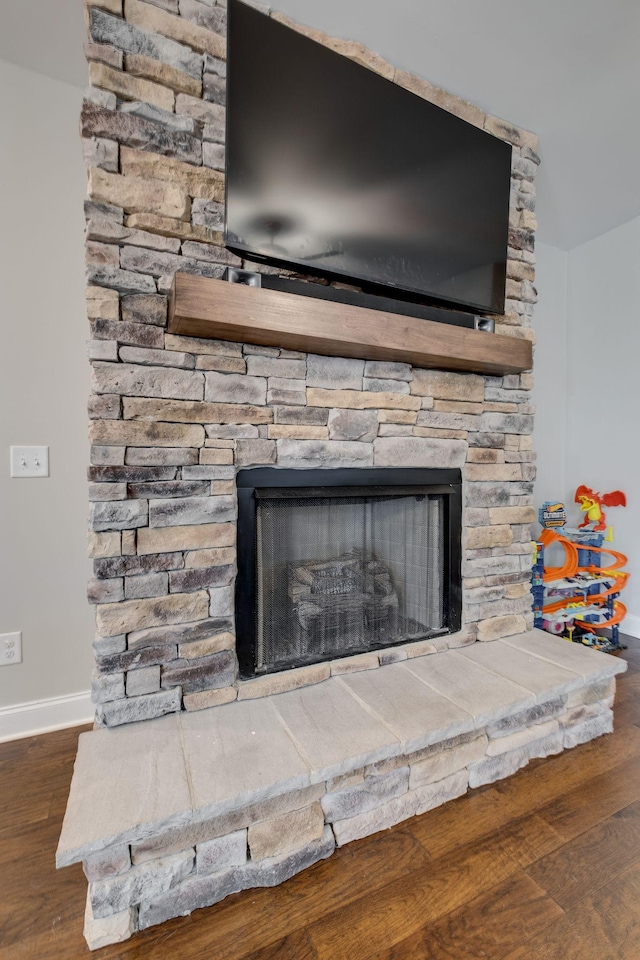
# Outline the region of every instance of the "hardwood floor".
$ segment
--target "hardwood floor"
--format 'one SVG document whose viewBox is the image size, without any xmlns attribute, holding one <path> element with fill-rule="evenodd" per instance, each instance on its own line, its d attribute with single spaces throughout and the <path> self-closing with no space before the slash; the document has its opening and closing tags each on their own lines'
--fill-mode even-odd
<svg viewBox="0 0 640 960">
<path fill-rule="evenodd" d="M 95 951 L 96 958 L 208 960 L 501 960 L 639 960 L 640 951 L 640 641 L 629 639 L 629 672 L 618 680 L 615 733 L 551 759 L 536 761 L 510 779 L 487 787 L 381 834 L 351 844 L 280 887 L 238 893 L 218 905 L 139 934 L 126 943 Z M 89 955 L 82 936 L 86 883 L 80 864 L 56 873 L 54 858 L 80 728 L 0 745 L 0 960 L 72 960 Z"/>
</svg>

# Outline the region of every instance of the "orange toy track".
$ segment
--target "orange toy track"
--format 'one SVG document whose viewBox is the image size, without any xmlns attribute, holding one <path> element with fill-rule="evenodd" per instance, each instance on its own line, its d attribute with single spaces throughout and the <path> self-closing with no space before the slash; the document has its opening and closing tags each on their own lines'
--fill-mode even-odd
<svg viewBox="0 0 640 960">
<path fill-rule="evenodd" d="M 620 623 L 627 616 L 627 609 L 624 604 L 618 601 L 614 601 L 614 613 L 612 617 L 600 623 L 591 623 L 581 619 L 580 614 L 580 607 L 576 606 L 575 620 L 579 620 L 581 628 L 590 633 L 595 633 L 600 629 L 605 629 Z M 542 608 L 543 615 L 550 615 L 560 609 L 566 608 L 573 600 L 577 600 L 577 598 L 566 598 L 559 602 L 547 605 Z M 604 606 L 608 594 L 604 595 L 590 596 L 587 602 L 590 606 Z M 585 604 L 582 598 L 579 602 Z"/>
<path fill-rule="evenodd" d="M 546 548 L 551 542 L 557 542 L 565 549 L 565 564 L 561 567 L 552 567 L 546 568 L 543 578 L 544 582 L 562 579 L 574 576 L 581 570 L 586 570 L 590 572 L 599 572 L 606 576 L 610 574 L 618 576 L 625 575 L 628 579 L 628 575 L 618 570 L 629 561 L 625 555 L 607 548 L 588 546 L 589 551 L 604 553 L 614 558 L 615 562 L 608 567 L 596 568 L 586 567 L 582 568 L 578 566 L 578 547 L 571 541 L 550 529 L 544 529 L 539 538 Z"/>
<path fill-rule="evenodd" d="M 620 602 L 616 601 L 614 603 L 614 615 L 603 623 L 597 624 L 590 623 L 580 620 L 580 627 L 590 633 L 594 633 L 599 629 L 607 628 L 620 623 L 624 619 L 627 614 L 627 609 L 625 605 Z"/>
<path fill-rule="evenodd" d="M 563 566 L 546 568 L 542 580 L 547 583 L 553 581 L 571 578 L 582 572 L 598 574 L 602 576 L 615 578 L 614 584 L 600 594 L 589 596 L 586 602 L 590 605 L 604 606 L 608 597 L 621 591 L 626 584 L 629 574 L 619 569 L 627 563 L 627 556 L 607 548 L 588 546 L 590 551 L 608 554 L 615 562 L 607 567 L 579 567 L 578 562 L 578 546 L 552 529 L 544 529 L 539 538 L 545 548 L 555 542 L 559 543 L 565 551 L 565 562 Z M 610 619 L 599 624 L 588 623 L 581 620 L 579 625 L 589 633 L 618 624 L 623 620 L 627 612 L 626 607 L 620 601 L 614 601 L 614 614 Z M 573 603 L 585 603 L 583 597 L 565 597 L 542 607 L 542 614 L 551 614 Z M 579 607 L 576 606 L 576 616 L 579 620 Z"/>
<path fill-rule="evenodd" d="M 575 619 L 579 621 L 581 628 L 586 632 L 595 633 L 600 629 L 604 629 L 618 624 L 624 619 L 627 614 L 627 609 L 625 605 L 618 601 L 614 601 L 614 613 L 612 617 L 600 623 L 591 623 L 581 619 L 579 608 L 576 608 L 576 614 Z M 605 605 L 600 602 L 600 596 L 594 596 L 588 600 L 590 605 L 599 606 Z M 543 613 L 549 609 L 545 607 Z"/>
<path fill-rule="evenodd" d="M 550 529 L 544 529 L 540 535 L 539 539 L 546 548 L 553 542 L 557 542 L 561 544 L 565 552 L 565 564 L 561 567 L 550 567 L 546 568 L 543 576 L 543 582 L 548 582 L 553 580 L 557 580 L 576 575 L 578 568 L 578 552 L 577 548 L 571 541 Z"/>
</svg>

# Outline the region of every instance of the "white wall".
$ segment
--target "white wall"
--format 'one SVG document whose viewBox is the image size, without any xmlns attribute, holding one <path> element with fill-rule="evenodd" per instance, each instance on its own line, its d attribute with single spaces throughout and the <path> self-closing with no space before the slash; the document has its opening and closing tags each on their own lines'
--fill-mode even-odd
<svg viewBox="0 0 640 960">
<path fill-rule="evenodd" d="M 23 664 L 0 667 L 0 739 L 12 722 L 4 707 L 88 690 L 92 663 L 93 617 L 85 598 L 89 564 L 85 558 L 87 497 L 86 399 L 89 392 L 85 342 L 88 336 L 84 299 L 83 206 L 85 179 L 78 128 L 82 90 L 0 60 L 0 288 L 2 299 L 2 331 L 0 360 L 0 633 L 23 631 Z M 9 479 L 9 448 L 11 444 L 41 444 L 50 446 L 50 477 L 46 479 Z M 36 715 L 30 714 L 31 727 L 40 725 Z M 84 716 L 92 715 L 85 703 Z"/>
<path fill-rule="evenodd" d="M 534 448 L 537 453 L 537 474 L 535 486 L 536 506 L 547 500 L 562 500 L 566 494 L 565 461 L 566 444 L 567 310 L 567 252 L 544 244 L 536 244 L 536 286 L 539 298 L 534 315 L 534 327 L 536 334 L 534 361 L 535 384 L 533 398 L 536 408 L 534 435 Z"/>
<path fill-rule="evenodd" d="M 637 317 L 640 298 L 640 218 L 635 219 L 567 253 L 541 244 L 537 246 L 536 284 L 540 298 L 534 319 L 537 336 L 535 360 L 536 383 L 534 396 L 537 406 L 534 445 L 538 455 L 538 474 L 535 486 L 536 506 L 551 498 L 565 501 L 571 527 L 584 517 L 573 500 L 576 488 L 583 483 L 602 493 L 621 488 L 627 494 L 628 508 L 611 508 L 606 521 L 614 526 L 614 547 L 629 557 L 628 569 L 632 576 L 622 598 L 630 613 L 621 629 L 640 638 L 640 450 L 638 416 L 640 409 L 640 324 Z"/>
<path fill-rule="evenodd" d="M 628 508 L 613 508 L 607 512 L 607 522 L 614 525 L 614 547 L 629 556 L 628 569 L 632 575 L 622 598 L 631 615 L 622 628 L 640 637 L 640 227 L 640 217 L 629 222 L 571 251 L 568 258 L 568 314 L 566 477 L 567 498 L 572 498 L 578 485 L 583 483 L 602 493 L 621 488 L 627 495 Z M 580 515 L 576 505 L 574 516 Z"/>
</svg>

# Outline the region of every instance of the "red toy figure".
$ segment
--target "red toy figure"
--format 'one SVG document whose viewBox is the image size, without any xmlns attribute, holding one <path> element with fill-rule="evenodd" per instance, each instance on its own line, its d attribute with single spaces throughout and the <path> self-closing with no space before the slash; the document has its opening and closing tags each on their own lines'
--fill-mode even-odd
<svg viewBox="0 0 640 960">
<path fill-rule="evenodd" d="M 626 506 L 626 498 L 624 493 L 620 491 L 615 491 L 602 495 L 581 484 L 576 491 L 575 502 L 580 504 L 580 509 L 586 513 L 584 521 L 578 525 L 581 529 L 592 523 L 596 525 L 593 528 L 594 532 L 606 530 L 605 514 L 601 507 Z"/>
</svg>

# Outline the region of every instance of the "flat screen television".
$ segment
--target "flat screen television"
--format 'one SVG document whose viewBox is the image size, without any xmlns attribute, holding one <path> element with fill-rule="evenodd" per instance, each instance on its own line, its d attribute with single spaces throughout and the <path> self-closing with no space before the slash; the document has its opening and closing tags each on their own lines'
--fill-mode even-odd
<svg viewBox="0 0 640 960">
<path fill-rule="evenodd" d="M 504 313 L 511 160 L 511 146 L 238 0 L 229 1 L 226 160 L 225 246 L 242 257 L 311 275 L 355 283 L 365 291 L 424 302 L 461 305 L 474 311 Z"/>
</svg>

